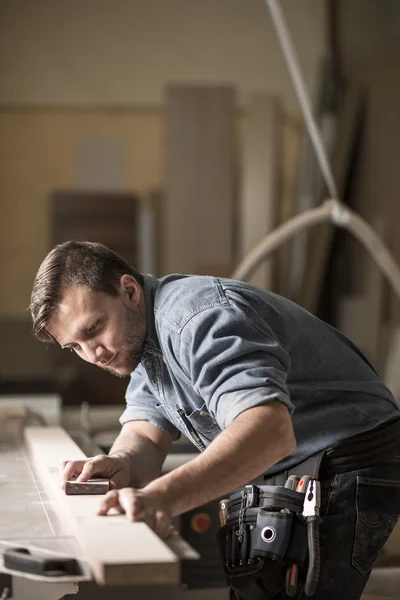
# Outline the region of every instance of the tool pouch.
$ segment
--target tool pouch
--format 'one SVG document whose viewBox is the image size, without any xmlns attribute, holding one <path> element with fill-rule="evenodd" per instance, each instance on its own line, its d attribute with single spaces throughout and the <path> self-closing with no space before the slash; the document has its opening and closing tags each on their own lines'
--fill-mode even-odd
<svg viewBox="0 0 400 600">
<path fill-rule="evenodd" d="M 239 600 L 269 600 L 285 589 L 288 567 L 295 564 L 301 569 L 306 563 L 308 551 L 307 532 L 306 525 L 301 514 L 305 495 L 279 486 L 252 486 L 245 486 L 243 491 L 230 496 L 228 504 L 228 517 L 224 526 L 218 531 L 217 538 L 228 584 Z"/>
</svg>

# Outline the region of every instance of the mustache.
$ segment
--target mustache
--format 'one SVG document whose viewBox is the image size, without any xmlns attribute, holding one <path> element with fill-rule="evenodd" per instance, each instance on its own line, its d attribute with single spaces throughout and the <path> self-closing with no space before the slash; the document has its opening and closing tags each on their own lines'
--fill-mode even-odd
<svg viewBox="0 0 400 600">
<path fill-rule="evenodd" d="M 122 337 L 122 342 L 116 356 L 116 366 L 120 365 L 125 372 L 121 373 L 114 370 L 113 365 L 107 365 L 103 366 L 99 365 L 102 369 L 119 378 L 125 378 L 129 377 L 131 372 L 134 371 L 142 359 L 146 336 L 147 324 L 145 316 L 137 314 L 133 315 L 127 313 L 126 320 Z"/>
<path fill-rule="evenodd" d="M 125 351 L 121 349 L 118 354 L 122 365 L 127 368 L 126 374 L 115 371 L 112 366 L 103 366 L 99 365 L 102 369 L 115 376 L 122 379 L 125 379 L 129 377 L 131 372 L 135 370 L 138 365 L 141 361 L 143 355 L 145 338 L 145 329 L 139 334 L 133 334 L 130 332 L 126 336 L 126 341 L 124 345 L 127 349 Z"/>
</svg>

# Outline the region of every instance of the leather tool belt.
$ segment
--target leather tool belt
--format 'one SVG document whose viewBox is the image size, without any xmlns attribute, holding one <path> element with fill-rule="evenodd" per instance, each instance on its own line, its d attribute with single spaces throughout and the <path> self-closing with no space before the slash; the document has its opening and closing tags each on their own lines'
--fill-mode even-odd
<svg viewBox="0 0 400 600">
<path fill-rule="evenodd" d="M 269 600 L 285 589 L 289 596 L 296 597 L 304 586 L 306 595 L 313 595 L 317 584 L 319 575 L 319 541 L 318 537 L 320 492 L 317 476 L 324 451 L 297 466 L 297 471 L 306 477 L 293 476 L 288 478 L 284 485 L 249 485 L 220 503 L 220 514 L 225 516 L 223 524 L 217 536 L 228 585 L 239 600 Z M 290 487 L 296 487 L 300 492 Z"/>
<path fill-rule="evenodd" d="M 298 597 L 302 591 L 309 597 L 314 594 L 319 579 L 319 504 L 320 500 L 319 475 L 325 478 L 334 474 L 358 469 L 375 464 L 400 453 L 400 419 L 396 418 L 368 432 L 354 436 L 318 453 L 290 469 L 266 479 L 266 485 L 249 485 L 220 502 L 220 517 L 223 524 L 217 535 L 218 542 L 228 584 L 237 600 L 270 600 L 285 590 L 288 597 Z M 302 481 L 307 483 L 306 488 L 299 486 Z"/>
</svg>

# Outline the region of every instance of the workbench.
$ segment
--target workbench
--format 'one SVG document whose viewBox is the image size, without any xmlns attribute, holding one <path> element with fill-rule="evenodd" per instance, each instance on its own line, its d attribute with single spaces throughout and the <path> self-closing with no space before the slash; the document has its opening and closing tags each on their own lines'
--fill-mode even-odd
<svg viewBox="0 0 400 600">
<path fill-rule="evenodd" d="M 28 452 L 25 444 L 13 437 L 0 442 L 0 491 L 1 497 L 0 520 L 0 572 L 7 574 L 0 577 L 0 598 L 10 598 L 4 588 L 12 587 L 12 600 L 56 600 L 67 595 L 73 595 L 80 600 L 112 600 L 132 600 L 132 585 L 98 585 L 94 580 L 92 569 L 77 539 L 68 523 L 60 515 L 49 489 L 37 471 L 37 466 Z M 172 581 L 170 574 L 156 585 L 149 578 L 134 585 L 135 600 L 159 600 L 161 591 L 163 600 L 203 600 L 205 592 L 208 600 L 222 600 L 227 598 L 227 588 L 186 589 L 180 585 L 179 570 L 180 560 L 195 560 L 196 554 L 176 533 L 167 545 L 176 558 L 175 563 L 178 567 Z M 48 578 L 7 570 L 2 563 L 2 555 L 6 548 L 22 546 L 32 551 L 50 556 L 71 556 L 76 558 L 81 568 L 81 576 L 57 577 L 56 582 Z M 374 569 L 365 591 L 365 600 L 400 597 L 400 567 L 395 564 L 387 567 L 378 567 Z M 178 461 L 190 460 L 194 455 L 173 455 L 168 458 L 170 465 L 168 469 L 178 466 Z M 109 423 L 113 420 L 106 415 L 104 419 Z M 42 432 L 49 432 L 51 428 L 43 428 Z M 86 433 L 83 438 L 88 439 Z"/>
<path fill-rule="evenodd" d="M 113 515 L 109 517 L 99 517 L 95 514 L 99 496 L 66 496 L 61 489 L 58 474 L 60 455 L 68 448 L 67 457 L 73 460 L 82 458 L 83 454 L 63 429 L 56 427 L 29 427 L 24 432 L 24 437 L 11 437 L 0 440 L 0 481 L 2 502 L 0 512 L 0 570 L 12 577 L 12 600 L 56 600 L 67 594 L 76 594 L 84 582 L 92 582 L 94 577 L 98 585 L 110 586 L 122 584 L 126 586 L 164 585 L 177 588 L 180 582 L 179 564 L 182 559 L 193 560 L 198 557 L 197 553 L 175 532 L 167 542 L 162 541 L 143 523 L 129 523 L 123 515 Z M 58 558 L 74 557 L 79 565 L 79 574 L 52 577 L 7 569 L 2 560 L 4 552 L 9 548 L 26 548 L 34 556 Z M 76 528 L 72 526 L 75 518 Z"/>
</svg>

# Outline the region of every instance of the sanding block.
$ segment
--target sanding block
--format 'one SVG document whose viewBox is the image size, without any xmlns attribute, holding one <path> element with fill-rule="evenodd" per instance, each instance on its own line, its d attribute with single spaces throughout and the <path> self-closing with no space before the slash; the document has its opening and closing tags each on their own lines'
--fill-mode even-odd
<svg viewBox="0 0 400 600">
<path fill-rule="evenodd" d="M 97 477 L 91 477 L 88 481 L 80 482 L 75 477 L 65 482 L 65 495 L 102 495 L 107 493 L 110 489 L 110 480 L 105 478 Z"/>
</svg>

